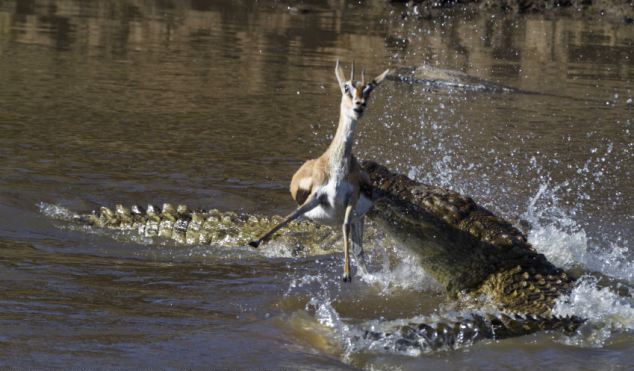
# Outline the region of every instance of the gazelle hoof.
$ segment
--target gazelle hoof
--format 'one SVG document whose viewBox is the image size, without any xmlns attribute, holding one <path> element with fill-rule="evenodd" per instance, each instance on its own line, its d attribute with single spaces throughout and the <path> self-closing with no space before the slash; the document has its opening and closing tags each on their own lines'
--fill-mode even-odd
<svg viewBox="0 0 634 371">
<path fill-rule="evenodd" d="M 351 282 L 352 280 L 351 275 L 349 274 L 344 274 L 343 277 L 343 282 Z"/>
<path fill-rule="evenodd" d="M 250 246 L 254 248 L 258 248 L 261 242 L 260 240 L 254 240 L 256 241 L 251 241 L 247 244 Z"/>
</svg>

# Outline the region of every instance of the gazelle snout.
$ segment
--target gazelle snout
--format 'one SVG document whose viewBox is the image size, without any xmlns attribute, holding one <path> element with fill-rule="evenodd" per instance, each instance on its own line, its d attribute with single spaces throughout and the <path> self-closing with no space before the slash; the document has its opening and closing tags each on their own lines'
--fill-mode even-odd
<svg viewBox="0 0 634 371">
<path fill-rule="evenodd" d="M 358 118 L 363 114 L 367 106 L 367 101 L 364 97 L 360 96 L 362 97 L 354 97 L 352 101 L 352 107 L 351 107 L 356 114 Z"/>
<path fill-rule="evenodd" d="M 360 107 L 365 107 L 366 105 L 366 100 L 362 98 L 360 99 L 356 99 L 354 100 L 354 104 L 355 108 Z"/>
</svg>

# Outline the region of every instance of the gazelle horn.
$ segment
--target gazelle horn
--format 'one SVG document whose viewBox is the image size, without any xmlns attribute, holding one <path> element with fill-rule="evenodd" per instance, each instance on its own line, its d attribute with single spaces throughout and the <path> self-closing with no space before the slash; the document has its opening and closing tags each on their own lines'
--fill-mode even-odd
<svg viewBox="0 0 634 371">
<path fill-rule="evenodd" d="M 351 68 L 351 72 L 350 81 L 354 83 L 354 60 L 353 60 Z"/>
</svg>

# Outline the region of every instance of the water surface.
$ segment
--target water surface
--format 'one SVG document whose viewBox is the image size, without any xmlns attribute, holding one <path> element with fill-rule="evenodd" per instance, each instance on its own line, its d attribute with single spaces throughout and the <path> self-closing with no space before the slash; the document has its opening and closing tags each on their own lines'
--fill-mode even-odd
<svg viewBox="0 0 634 371">
<path fill-rule="evenodd" d="M 0 278 L 0 365 L 5 367 L 152 368 L 376 368 L 522 368 L 537 367 L 604 369 L 634 366 L 634 309 L 630 292 L 634 279 L 631 246 L 634 239 L 633 123 L 634 27 L 595 19 L 550 18 L 541 16 L 457 15 L 431 20 L 402 18 L 402 9 L 378 0 L 354 4 L 331 1 L 262 3 L 255 1 L 34 1 L 0 1 Z M 411 258 L 384 240 L 370 241 L 372 272 L 348 285 L 339 284 L 342 255 L 291 257 L 284 253 L 263 255 L 245 249 L 229 254 L 215 246 L 182 247 L 163 241 L 145 241 L 96 230 L 71 228 L 39 210 L 41 202 L 77 211 L 89 211 L 103 205 L 170 202 L 251 213 L 284 214 L 294 208 L 287 190 L 289 178 L 305 159 L 320 155 L 332 137 L 338 117 L 339 94 L 333 71 L 335 59 L 365 65 L 370 75 L 390 67 L 428 65 L 460 71 L 519 91 L 506 93 L 388 81 L 376 91 L 357 133 L 357 156 L 378 161 L 420 180 L 458 190 L 514 222 L 530 222 L 529 240 L 555 264 L 605 277 L 607 289 L 587 277 L 558 311 L 592 319 L 576 336 L 548 333 L 422 354 L 407 354 L 357 340 L 354 335 L 371 325 L 448 314 L 458 310 Z"/>
</svg>

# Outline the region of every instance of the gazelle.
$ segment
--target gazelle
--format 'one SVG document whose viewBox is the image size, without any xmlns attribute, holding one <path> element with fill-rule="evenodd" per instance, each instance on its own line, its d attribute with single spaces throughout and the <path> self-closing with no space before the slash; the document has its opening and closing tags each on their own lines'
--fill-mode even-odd
<svg viewBox="0 0 634 371">
<path fill-rule="evenodd" d="M 303 216 L 316 222 L 329 225 L 342 225 L 344 241 L 344 282 L 351 281 L 349 252 L 351 239 L 353 246 L 353 252 L 362 266 L 363 253 L 362 244 L 364 214 L 369 210 L 372 204 L 369 192 L 371 188 L 368 175 L 362 170 L 357 160 L 352 154 L 352 149 L 357 121 L 361 118 L 366 108 L 371 93 L 387 76 L 389 68 L 366 85 L 364 70 L 361 74 L 361 81 L 354 81 L 354 62 L 352 66 L 350 80 L 346 80 L 337 59 L 335 73 L 342 94 L 339 124 L 335 135 L 329 147 L 319 158 L 306 161 L 294 175 L 290 185 L 290 191 L 293 198 L 299 205 L 297 209 L 260 238 L 248 244 L 255 248 L 272 237 L 274 233 L 298 217 Z"/>
</svg>

